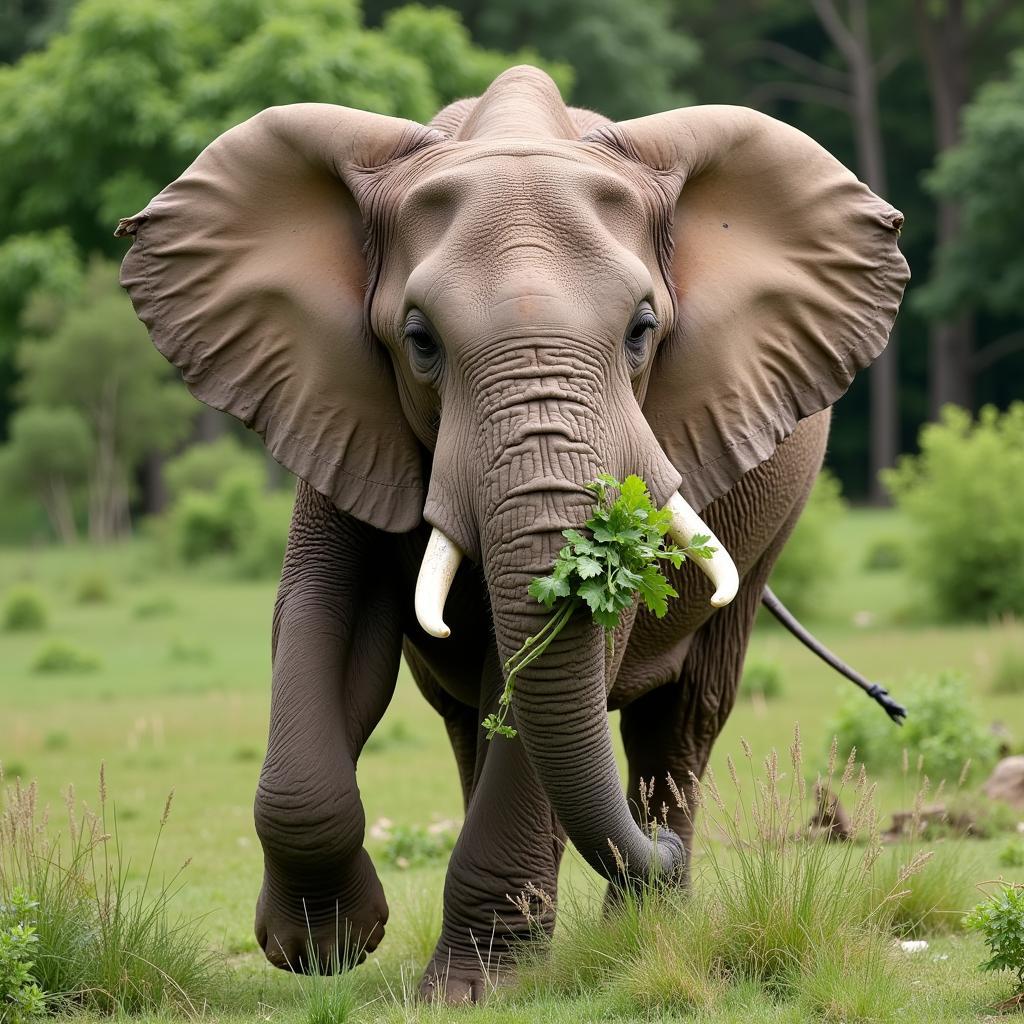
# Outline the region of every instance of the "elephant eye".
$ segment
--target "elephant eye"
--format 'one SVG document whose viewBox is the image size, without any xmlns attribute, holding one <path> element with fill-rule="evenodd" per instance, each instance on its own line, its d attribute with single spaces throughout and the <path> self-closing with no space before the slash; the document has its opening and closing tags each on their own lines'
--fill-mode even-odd
<svg viewBox="0 0 1024 1024">
<path fill-rule="evenodd" d="M 419 310 L 414 310 L 409 313 L 405 324 L 404 335 L 411 364 L 414 370 L 422 374 L 429 374 L 437 367 L 441 354 L 441 349 L 431 326 L 424 315 Z"/>
<path fill-rule="evenodd" d="M 649 304 L 643 303 L 638 310 L 627 332 L 624 343 L 628 361 L 633 369 L 639 369 L 645 360 L 650 342 L 654 332 L 659 326 L 658 320 Z"/>
</svg>

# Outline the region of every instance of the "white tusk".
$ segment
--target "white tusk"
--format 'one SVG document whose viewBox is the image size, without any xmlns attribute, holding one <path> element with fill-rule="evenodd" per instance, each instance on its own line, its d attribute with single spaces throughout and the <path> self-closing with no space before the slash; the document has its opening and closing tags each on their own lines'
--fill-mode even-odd
<svg viewBox="0 0 1024 1024">
<path fill-rule="evenodd" d="M 440 530 L 434 527 L 424 553 L 415 589 L 415 610 L 419 624 L 429 635 L 440 638 L 447 638 L 451 633 L 443 618 L 444 605 L 457 570 L 463 556 L 461 550 Z"/>
<path fill-rule="evenodd" d="M 709 578 L 716 588 L 710 602 L 712 606 L 718 608 L 729 604 L 736 595 L 739 583 L 738 572 L 732 559 L 720 541 L 696 512 L 677 492 L 672 496 L 667 506 L 672 514 L 672 522 L 668 532 L 678 546 L 687 548 L 696 534 L 710 537 L 709 544 L 717 549 L 709 559 L 693 558 L 698 568 Z"/>
</svg>

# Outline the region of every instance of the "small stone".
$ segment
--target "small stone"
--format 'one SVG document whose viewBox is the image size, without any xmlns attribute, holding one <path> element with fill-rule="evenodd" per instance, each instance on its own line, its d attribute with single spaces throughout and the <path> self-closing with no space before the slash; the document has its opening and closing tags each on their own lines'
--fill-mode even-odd
<svg viewBox="0 0 1024 1024">
<path fill-rule="evenodd" d="M 904 940 L 900 942 L 900 946 L 903 951 L 909 953 L 916 953 L 924 951 L 929 948 L 929 943 L 924 940 Z"/>
<path fill-rule="evenodd" d="M 984 794 L 991 799 L 1003 802 L 1018 810 L 1024 810 L 1024 754 L 1004 758 L 999 762 L 983 787 Z"/>
</svg>

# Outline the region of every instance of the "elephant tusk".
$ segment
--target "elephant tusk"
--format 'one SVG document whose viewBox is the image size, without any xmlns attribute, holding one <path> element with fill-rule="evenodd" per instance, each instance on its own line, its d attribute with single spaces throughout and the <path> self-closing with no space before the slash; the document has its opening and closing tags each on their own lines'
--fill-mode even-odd
<svg viewBox="0 0 1024 1024">
<path fill-rule="evenodd" d="M 457 570 L 463 556 L 459 548 L 440 530 L 434 527 L 424 553 L 415 589 L 415 609 L 418 622 L 427 634 L 440 638 L 447 638 L 451 633 L 443 618 L 444 605 Z"/>
<path fill-rule="evenodd" d="M 710 537 L 709 543 L 717 549 L 709 559 L 697 558 L 693 560 L 699 569 L 709 578 L 716 588 L 710 602 L 713 607 L 720 608 L 730 603 L 736 595 L 739 583 L 738 573 L 735 564 L 721 542 L 691 506 L 676 492 L 666 505 L 672 514 L 672 521 L 668 532 L 677 545 L 687 548 L 695 535 L 706 535 Z"/>
</svg>

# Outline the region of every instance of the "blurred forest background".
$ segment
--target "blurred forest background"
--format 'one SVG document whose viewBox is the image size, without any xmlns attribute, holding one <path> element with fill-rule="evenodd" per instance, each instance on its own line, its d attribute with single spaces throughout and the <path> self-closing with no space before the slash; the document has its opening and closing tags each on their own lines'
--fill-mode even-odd
<svg viewBox="0 0 1024 1024">
<path fill-rule="evenodd" d="M 919 428 L 949 402 L 973 412 L 988 402 L 1005 409 L 1024 388 L 1024 4 L 1002 0 L 642 0 L 627 5 L 614 0 L 452 0 L 446 7 L 398 6 L 383 0 L 290 0 L 0 0 L 0 489 L 0 540 L 17 543 L 88 536 L 96 542 L 129 534 L 135 522 L 223 479 L 225 467 L 259 458 L 233 424 L 195 404 L 149 345 L 116 281 L 116 264 L 126 245 L 111 234 L 118 218 L 139 210 L 219 133 L 267 105 L 308 100 L 333 102 L 426 121 L 443 103 L 479 92 L 505 67 L 525 60 L 547 67 L 572 102 L 622 119 L 690 103 L 736 103 L 754 106 L 806 130 L 907 215 L 902 244 L 914 276 L 889 350 L 836 409 L 829 463 L 848 499 L 886 501 L 881 470 L 918 445 Z M 207 533 L 182 545 L 230 545 L 209 494 L 192 510 Z M 260 467 L 270 485 L 283 483 L 272 467 Z"/>
</svg>

